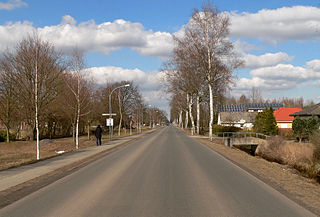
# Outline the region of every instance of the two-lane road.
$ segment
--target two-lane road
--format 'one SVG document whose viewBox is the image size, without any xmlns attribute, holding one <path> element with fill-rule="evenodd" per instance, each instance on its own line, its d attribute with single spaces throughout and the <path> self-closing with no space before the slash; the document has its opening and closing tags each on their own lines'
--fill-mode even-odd
<svg viewBox="0 0 320 217">
<path fill-rule="evenodd" d="M 0 210 L 0 216 L 57 216 L 61 217 L 80 216 L 291 216 L 314 216 L 313 214 L 301 207 L 270 187 L 206 147 L 193 140 L 174 127 L 165 127 L 120 149 L 98 160 L 70 175 Z"/>
</svg>

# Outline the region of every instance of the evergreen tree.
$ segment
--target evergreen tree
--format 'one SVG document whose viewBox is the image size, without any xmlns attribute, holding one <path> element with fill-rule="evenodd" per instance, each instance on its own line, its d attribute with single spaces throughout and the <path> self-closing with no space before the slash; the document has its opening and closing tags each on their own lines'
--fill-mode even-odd
<svg viewBox="0 0 320 217">
<path fill-rule="evenodd" d="M 310 118 L 306 119 L 299 117 L 295 118 L 293 122 L 293 126 L 292 126 L 294 134 L 299 140 L 299 142 L 301 142 L 303 138 L 308 138 L 312 135 L 315 130 L 319 129 L 319 120 L 317 116 L 313 116 Z"/>
<path fill-rule="evenodd" d="M 277 124 L 276 125 L 276 120 L 273 114 L 273 109 L 271 108 L 266 108 L 265 111 L 266 114 L 264 115 L 266 116 L 264 124 L 264 134 L 269 135 L 277 135 L 278 131 Z"/>
<path fill-rule="evenodd" d="M 296 117 L 293 122 L 293 123 L 292 127 L 295 137 L 296 135 L 299 140 L 299 142 L 301 142 L 303 137 L 306 137 L 307 135 L 307 120 L 300 117 Z"/>
<path fill-rule="evenodd" d="M 263 112 L 259 113 L 258 113 L 255 119 L 254 126 L 253 128 L 255 132 L 260 133 L 264 132 L 263 131 L 263 125 L 265 118 L 265 113 Z"/>
<path fill-rule="evenodd" d="M 255 132 L 262 133 L 266 135 L 276 135 L 278 131 L 275 118 L 273 114 L 273 109 L 271 108 L 266 108 L 265 110 L 257 115 L 254 124 L 254 130 Z"/>
<path fill-rule="evenodd" d="M 307 123 L 306 128 L 308 136 L 311 136 L 315 130 L 319 129 L 319 120 L 317 116 L 313 116 L 307 120 Z"/>
</svg>

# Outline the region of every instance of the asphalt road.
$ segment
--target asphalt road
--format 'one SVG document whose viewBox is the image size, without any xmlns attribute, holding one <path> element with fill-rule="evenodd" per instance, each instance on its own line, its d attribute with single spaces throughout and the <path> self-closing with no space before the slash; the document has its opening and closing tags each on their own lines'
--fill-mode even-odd
<svg viewBox="0 0 320 217">
<path fill-rule="evenodd" d="M 181 131 L 173 127 L 165 127 L 114 152 L 38 191 L 0 210 L 0 216 L 20 217 L 25 216 L 31 217 L 50 216 L 65 217 L 78 216 L 209 216 L 315 216 L 267 185 L 201 144 L 188 137 Z"/>
</svg>

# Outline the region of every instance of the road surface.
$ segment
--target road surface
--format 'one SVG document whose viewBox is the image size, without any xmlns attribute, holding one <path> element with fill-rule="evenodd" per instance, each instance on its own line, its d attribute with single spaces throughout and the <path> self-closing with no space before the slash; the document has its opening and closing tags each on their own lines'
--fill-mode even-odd
<svg viewBox="0 0 320 217">
<path fill-rule="evenodd" d="M 61 217 L 80 216 L 212 216 L 311 216 L 314 215 L 267 185 L 230 162 L 208 148 L 185 135 L 182 131 L 170 126 L 159 130 L 124 147 L 114 152 L 36 192 L 0 210 L 0 216 L 20 216 L 57 216 Z"/>
</svg>

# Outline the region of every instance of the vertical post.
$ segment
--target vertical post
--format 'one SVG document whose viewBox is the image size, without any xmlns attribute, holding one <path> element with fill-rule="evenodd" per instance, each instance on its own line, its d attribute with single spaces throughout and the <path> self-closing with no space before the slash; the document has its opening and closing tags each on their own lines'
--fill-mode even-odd
<svg viewBox="0 0 320 217">
<path fill-rule="evenodd" d="M 109 139 L 112 140 L 112 136 L 111 129 L 112 131 L 111 122 L 111 117 L 112 119 L 111 112 L 111 98 L 112 90 L 109 96 Z"/>
</svg>

